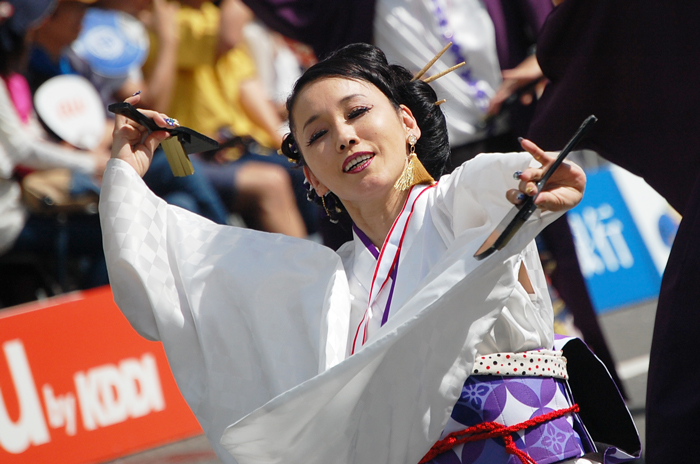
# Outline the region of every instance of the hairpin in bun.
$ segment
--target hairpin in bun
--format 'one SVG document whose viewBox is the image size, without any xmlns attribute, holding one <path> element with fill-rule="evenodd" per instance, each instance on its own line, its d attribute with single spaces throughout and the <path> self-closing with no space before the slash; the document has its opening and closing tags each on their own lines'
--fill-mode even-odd
<svg viewBox="0 0 700 464">
<path fill-rule="evenodd" d="M 413 77 L 410 81 L 414 81 L 421 78 L 444 53 L 452 46 L 453 42 L 450 42 L 432 59 L 417 73 Z M 427 78 L 421 80 L 425 81 L 423 82 L 429 83 L 457 69 L 466 64 L 464 61 L 447 69 L 437 74 Z"/>
</svg>

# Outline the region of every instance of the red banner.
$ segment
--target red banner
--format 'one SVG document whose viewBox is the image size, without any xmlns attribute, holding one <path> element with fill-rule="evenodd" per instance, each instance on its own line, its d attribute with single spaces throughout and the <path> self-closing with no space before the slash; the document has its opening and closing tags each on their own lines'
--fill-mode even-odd
<svg viewBox="0 0 700 464">
<path fill-rule="evenodd" d="M 145 340 L 134 331 L 114 303 L 109 286 L 89 291 L 73 293 L 49 300 L 0 311 L 0 463 L 48 463 L 83 464 L 101 462 L 202 433 L 199 425 L 177 389 L 161 344 Z"/>
</svg>

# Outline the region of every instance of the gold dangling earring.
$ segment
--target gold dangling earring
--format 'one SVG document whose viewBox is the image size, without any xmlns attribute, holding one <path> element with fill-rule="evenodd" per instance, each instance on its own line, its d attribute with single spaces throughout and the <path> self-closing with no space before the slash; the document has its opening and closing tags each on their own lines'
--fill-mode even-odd
<svg viewBox="0 0 700 464">
<path fill-rule="evenodd" d="M 325 196 L 321 196 L 321 199 L 322 205 L 326 213 L 329 218 L 331 217 L 331 215 L 326 205 L 325 198 Z"/>
<path fill-rule="evenodd" d="M 394 186 L 395 189 L 401 191 L 405 191 L 418 184 L 433 184 L 435 181 L 422 164 L 416 154 L 415 149 L 417 138 L 414 134 L 410 134 L 408 138 L 409 150 L 409 157 L 408 162 L 401 175 L 396 182 Z"/>
</svg>

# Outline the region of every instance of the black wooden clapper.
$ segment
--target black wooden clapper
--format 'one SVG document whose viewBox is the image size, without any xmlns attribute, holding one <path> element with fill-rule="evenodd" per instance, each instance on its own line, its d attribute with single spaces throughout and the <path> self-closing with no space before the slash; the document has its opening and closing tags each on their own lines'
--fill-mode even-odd
<svg viewBox="0 0 700 464">
<path fill-rule="evenodd" d="M 166 128 L 160 127 L 150 118 L 139 111 L 132 105 L 126 102 L 119 102 L 108 105 L 108 110 L 116 114 L 122 115 L 140 124 L 148 129 L 149 133 L 157 131 L 166 131 L 172 136 L 161 143 L 174 176 L 181 177 L 194 174 L 194 168 L 187 154 L 204 152 L 217 149 L 219 145 L 217 141 L 186 127 L 178 127 Z"/>
<path fill-rule="evenodd" d="M 513 207 L 479 248 L 473 256 L 478 260 L 484 259 L 496 251 L 502 249 L 510 240 L 537 208 L 535 204 L 535 200 L 552 174 L 560 165 L 565 158 L 590 128 L 598 119 L 593 115 L 589 115 L 584 121 L 572 138 L 559 154 L 557 158 L 537 184 L 537 193 L 533 196 L 529 197 L 522 203 Z"/>
</svg>

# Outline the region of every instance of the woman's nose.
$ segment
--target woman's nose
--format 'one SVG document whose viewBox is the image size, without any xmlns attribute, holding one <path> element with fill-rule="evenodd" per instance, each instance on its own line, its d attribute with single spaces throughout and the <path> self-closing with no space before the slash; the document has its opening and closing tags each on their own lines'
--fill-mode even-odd
<svg viewBox="0 0 700 464">
<path fill-rule="evenodd" d="M 337 147 L 340 152 L 344 151 L 353 145 L 357 144 L 358 140 L 357 136 L 353 131 L 348 128 L 339 130 L 338 134 Z"/>
<path fill-rule="evenodd" d="M 341 143 L 339 147 L 341 151 L 343 151 L 351 145 L 353 145 L 357 143 L 355 139 L 349 139 L 347 143 L 348 144 Z"/>
</svg>

